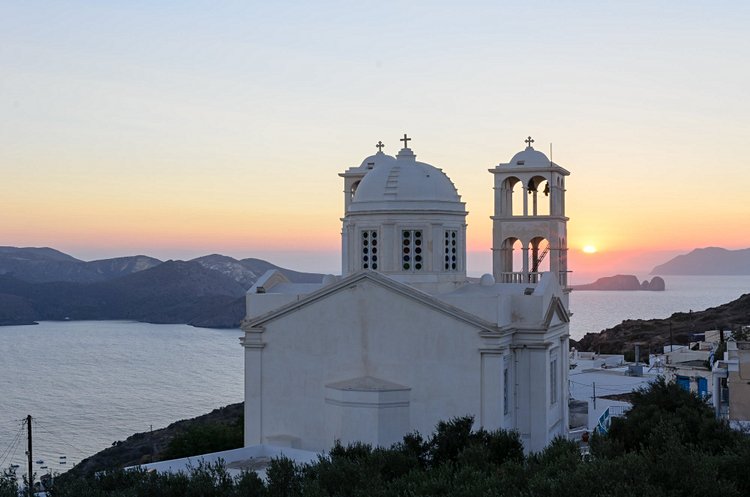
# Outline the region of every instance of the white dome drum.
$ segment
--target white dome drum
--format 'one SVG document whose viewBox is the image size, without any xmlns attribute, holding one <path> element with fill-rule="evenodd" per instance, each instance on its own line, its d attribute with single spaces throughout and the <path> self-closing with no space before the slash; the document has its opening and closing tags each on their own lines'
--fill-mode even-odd
<svg viewBox="0 0 750 497">
<path fill-rule="evenodd" d="M 352 195 L 346 199 L 342 230 L 342 274 L 346 275 L 363 270 L 374 270 L 410 284 L 427 285 L 431 288 L 441 285 L 451 288 L 466 281 L 465 219 L 467 212 L 454 184 L 443 171 L 429 164 L 417 161 L 411 149 L 403 148 L 394 159 L 380 152 L 364 160 L 356 172 L 352 168 L 341 176 L 345 178 L 345 187 Z"/>
</svg>

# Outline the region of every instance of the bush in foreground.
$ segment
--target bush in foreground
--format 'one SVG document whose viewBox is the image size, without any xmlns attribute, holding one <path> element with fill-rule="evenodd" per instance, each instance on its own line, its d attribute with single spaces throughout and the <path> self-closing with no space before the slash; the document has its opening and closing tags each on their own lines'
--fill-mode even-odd
<svg viewBox="0 0 750 497">
<path fill-rule="evenodd" d="M 79 479 L 67 481 L 51 493 L 55 497 L 226 496 L 295 497 L 476 496 L 554 496 L 559 497 L 656 495 L 665 496 L 736 497 L 750 495 L 750 480 L 744 476 L 750 455 L 750 443 L 744 435 L 732 431 L 723 423 L 713 418 L 701 399 L 661 380 L 636 394 L 633 406 L 623 421 L 614 423 L 610 435 L 592 439 L 593 459 L 582 462 L 577 444 L 564 439 L 557 439 L 541 452 L 524 456 L 519 436 L 516 432 L 472 430 L 472 417 L 456 418 L 439 423 L 429 440 L 414 432 L 389 448 L 374 448 L 366 444 L 337 445 L 313 464 L 299 465 L 285 458 L 272 460 L 265 482 L 252 472 L 231 478 L 222 464 L 200 465 L 186 474 L 158 474 L 141 471 L 113 471 L 92 479 Z"/>
</svg>

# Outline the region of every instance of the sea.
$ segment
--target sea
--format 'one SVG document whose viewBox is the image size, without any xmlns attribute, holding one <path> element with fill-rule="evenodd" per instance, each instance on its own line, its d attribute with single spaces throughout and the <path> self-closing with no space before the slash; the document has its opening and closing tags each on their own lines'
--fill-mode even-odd
<svg viewBox="0 0 750 497">
<path fill-rule="evenodd" d="M 243 350 L 239 343 L 240 331 L 197 328 L 184 325 L 159 325 L 122 321 L 66 321 L 62 322 L 43 322 L 37 325 L 0 327 L 0 469 L 17 463 L 19 474 L 25 472 L 26 428 L 22 422 L 27 415 L 32 415 L 33 457 L 36 473 L 63 472 L 79 461 L 135 433 L 164 427 L 175 421 L 201 415 L 218 407 L 243 400 Z M 665 276 L 667 290 L 663 292 L 629 291 L 574 291 L 570 297 L 572 339 L 580 338 L 587 332 L 595 332 L 615 325 L 626 319 L 664 318 L 678 311 L 701 310 L 728 302 L 750 291 L 750 276 Z"/>
<path fill-rule="evenodd" d="M 160 325 L 121 321 L 67 321 L 63 322 L 42 322 L 38 325 L 0 327 L 0 468 L 5 469 L 11 464 L 20 464 L 19 473 L 26 472 L 26 427 L 22 426 L 22 418 L 32 415 L 33 459 L 36 473 L 63 472 L 81 460 L 135 433 L 165 427 L 172 422 L 205 414 L 216 408 L 243 400 L 243 349 L 239 343 L 240 329 L 225 330 L 198 328 L 185 325 Z"/>
</svg>

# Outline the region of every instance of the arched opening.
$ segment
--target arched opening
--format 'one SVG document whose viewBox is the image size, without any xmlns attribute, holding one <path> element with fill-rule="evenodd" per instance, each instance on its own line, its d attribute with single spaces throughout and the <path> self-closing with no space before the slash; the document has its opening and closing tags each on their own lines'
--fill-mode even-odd
<svg viewBox="0 0 750 497">
<path fill-rule="evenodd" d="M 501 267 L 500 282 L 507 283 L 517 283 L 522 282 L 523 262 L 524 257 L 523 244 L 518 238 L 513 237 L 509 237 L 502 242 L 501 249 Z"/>
<path fill-rule="evenodd" d="M 515 177 L 508 177 L 502 182 L 501 189 L 500 215 L 524 216 L 524 211 L 523 184 L 519 178 Z"/>
<path fill-rule="evenodd" d="M 352 200 L 360 183 L 360 181 L 355 181 L 351 186 L 349 192 L 349 199 Z"/>
<path fill-rule="evenodd" d="M 538 274 L 544 272 L 550 271 L 550 255 L 551 245 L 548 240 L 543 237 L 535 237 L 528 244 L 529 270 L 531 282 L 538 282 Z"/>
<path fill-rule="evenodd" d="M 528 181 L 527 188 L 527 192 L 529 196 L 528 209 L 529 215 L 538 216 L 546 216 L 550 215 L 551 197 L 551 187 L 549 181 L 544 176 L 534 176 Z"/>
</svg>

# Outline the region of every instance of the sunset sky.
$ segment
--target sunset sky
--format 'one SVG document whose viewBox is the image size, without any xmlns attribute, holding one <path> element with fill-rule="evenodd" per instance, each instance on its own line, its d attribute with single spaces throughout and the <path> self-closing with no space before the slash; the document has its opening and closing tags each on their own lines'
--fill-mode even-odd
<svg viewBox="0 0 750 497">
<path fill-rule="evenodd" d="M 51 246 L 86 260 L 141 253 L 161 258 L 189 258 L 210 253 L 262 258 L 301 270 L 338 271 L 343 193 L 338 173 L 374 152 L 378 139 L 386 143 L 385 153 L 396 154 L 405 131 L 419 160 L 443 168 L 457 186 L 468 208 L 469 273 L 477 275 L 490 270 L 492 178 L 487 169 L 510 159 L 530 134 L 539 148 L 570 171 L 567 198 L 572 269 L 588 274 L 647 269 L 678 253 L 705 246 L 750 248 L 750 55 L 748 2 L 647 2 L 198 2 L 194 1 L 64 2 L 0 2 L 0 245 Z M 597 247 L 596 254 L 582 254 L 584 245 Z"/>
</svg>

